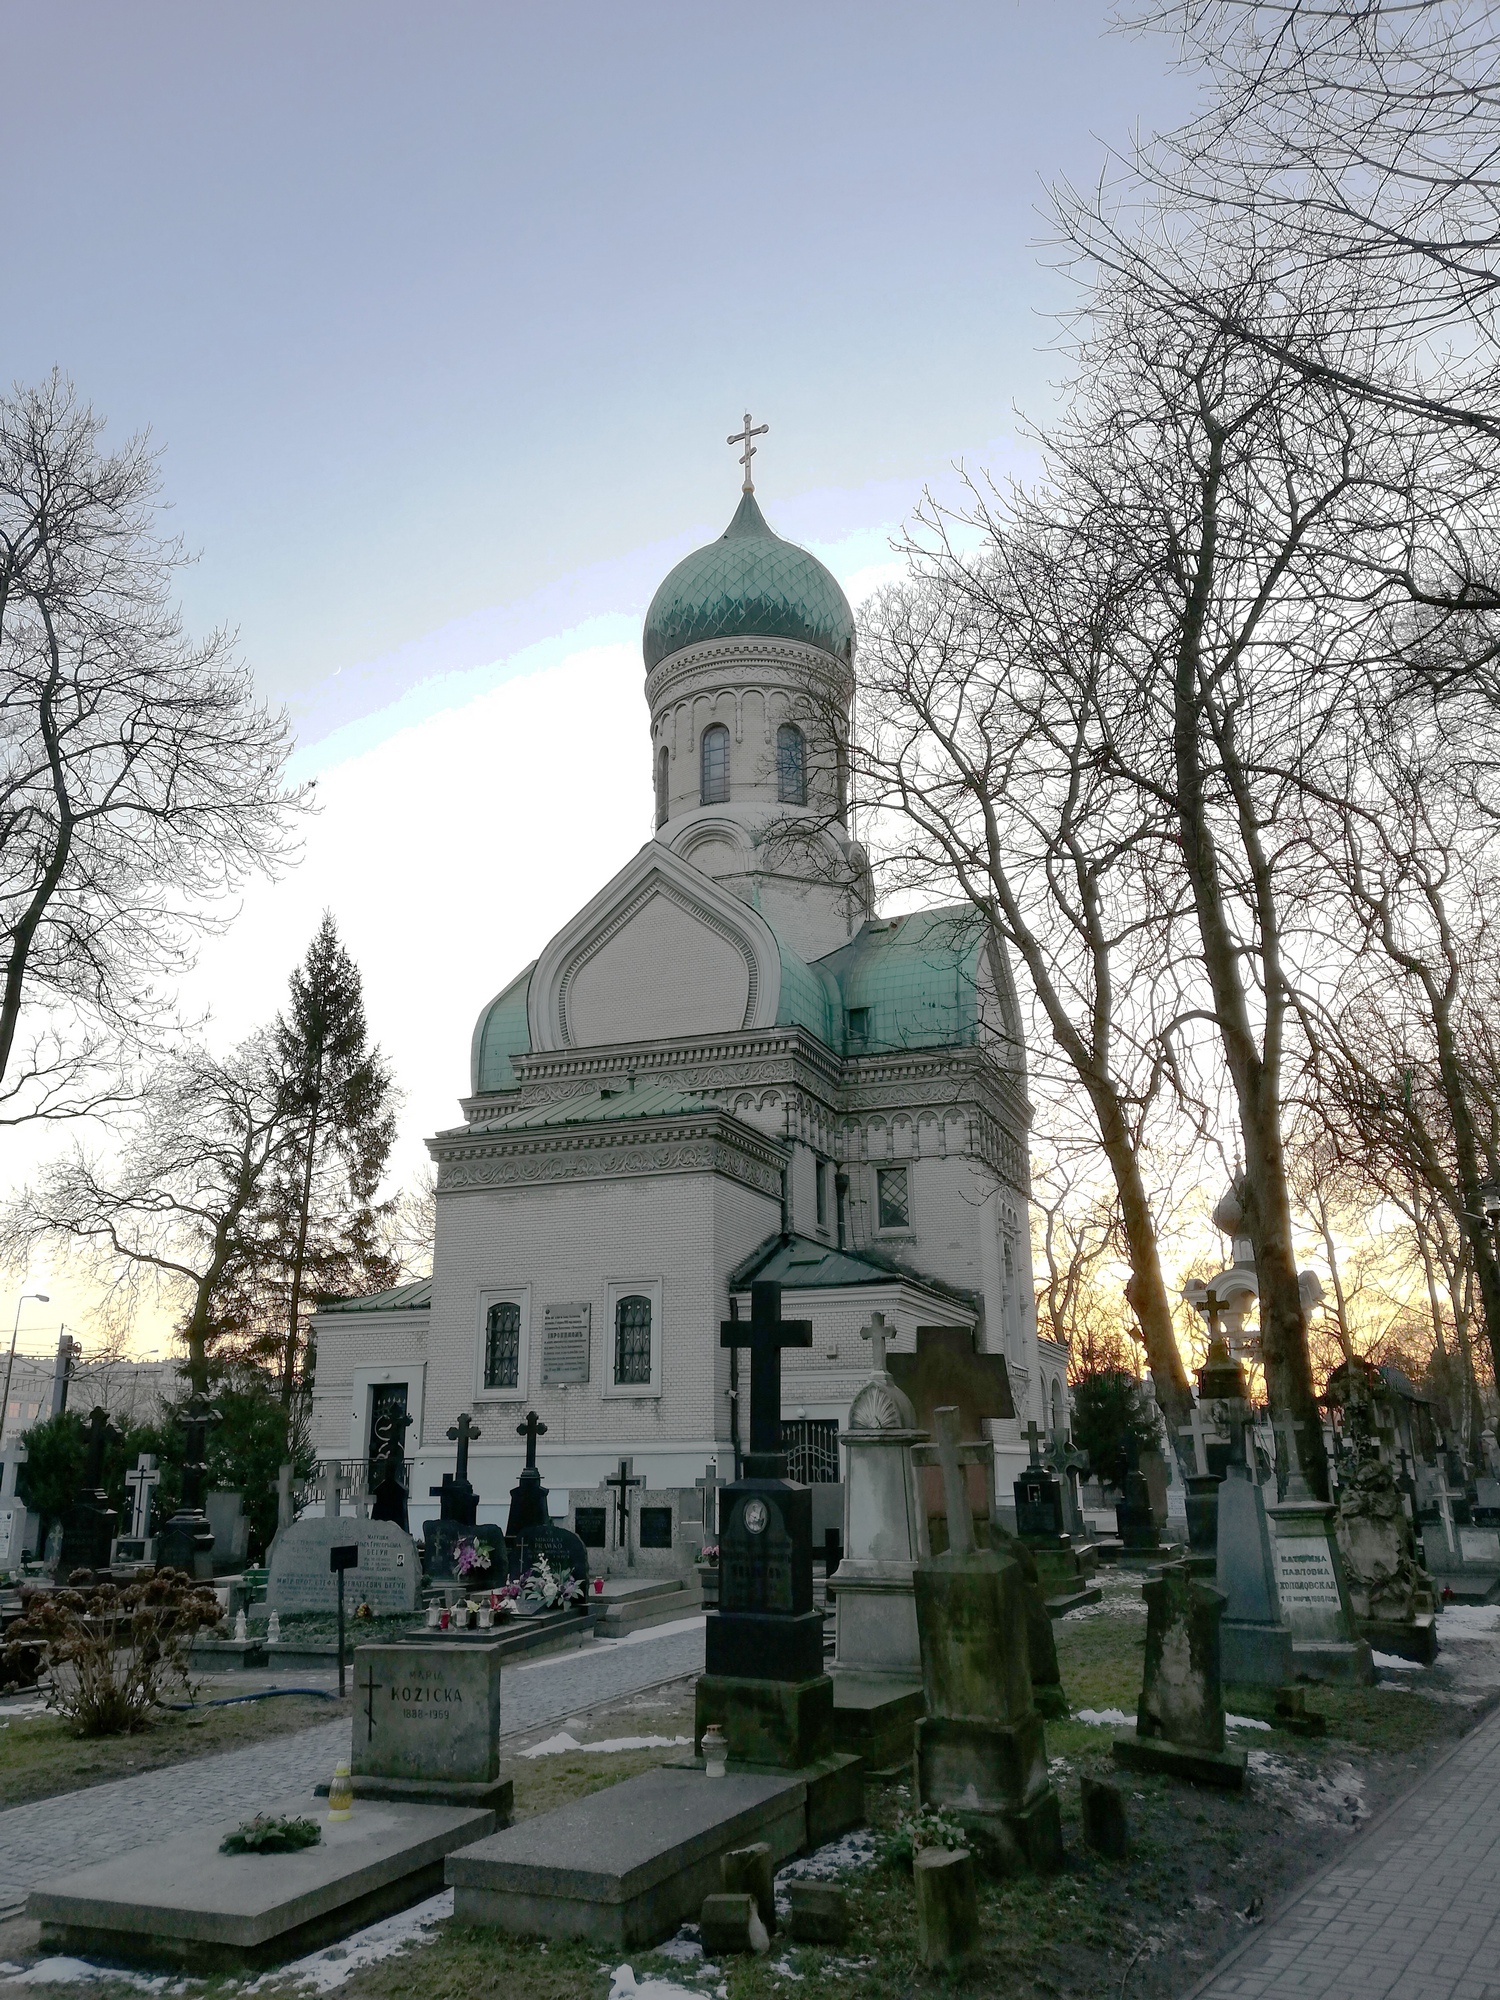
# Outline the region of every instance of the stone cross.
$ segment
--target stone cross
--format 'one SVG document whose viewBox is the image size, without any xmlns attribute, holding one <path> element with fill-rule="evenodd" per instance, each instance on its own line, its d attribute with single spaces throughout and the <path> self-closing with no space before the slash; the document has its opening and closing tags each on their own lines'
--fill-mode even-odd
<svg viewBox="0 0 1500 2000">
<path fill-rule="evenodd" d="M 1454 1530 L 1454 1520 L 1451 1503 L 1454 1499 L 1463 1497 L 1461 1489 L 1456 1491 L 1449 1486 L 1446 1469 L 1441 1466 L 1435 1492 L 1449 1553 L 1456 1553 L 1457 1546 Z"/>
<path fill-rule="evenodd" d="M 1207 1444 L 1211 1435 L 1214 1442 L 1219 1442 L 1217 1427 L 1205 1423 L 1201 1404 L 1193 1403 L 1191 1423 L 1180 1428 L 1179 1435 L 1192 1438 L 1195 1452 L 1196 1476 L 1205 1478 L 1210 1472 L 1207 1456 Z"/>
<path fill-rule="evenodd" d="M 155 1457 L 148 1454 L 139 1454 L 136 1466 L 125 1474 L 125 1483 L 132 1493 L 132 1537 L 142 1539 L 150 1536 L 150 1515 L 154 1490 L 162 1482 Z"/>
<path fill-rule="evenodd" d="M 752 428 L 751 414 L 747 412 L 744 416 L 744 427 L 741 433 L 730 435 L 726 441 L 730 444 L 743 443 L 746 448 L 739 461 L 744 467 L 743 491 L 747 493 L 753 492 L 753 482 L 751 474 L 751 461 L 757 450 L 752 441 L 755 437 L 767 434 L 769 429 L 768 423 Z"/>
<path fill-rule="evenodd" d="M 1028 1443 L 1031 1469 L 1038 1468 L 1041 1463 L 1038 1447 L 1044 1435 L 1039 1429 L 1033 1416 L 1021 1434 L 1022 1438 Z"/>
<path fill-rule="evenodd" d="M 289 1461 L 281 1465 L 278 1476 L 278 1531 L 291 1525 L 294 1518 L 293 1487 L 294 1467 Z"/>
<path fill-rule="evenodd" d="M 119 1440 L 120 1432 L 111 1422 L 108 1411 L 97 1405 L 91 1412 L 87 1429 L 87 1453 L 82 1480 L 82 1491 L 95 1491 L 101 1487 L 103 1478 L 103 1461 L 106 1444 Z"/>
<path fill-rule="evenodd" d="M 717 1493 L 723 1483 L 718 1479 L 716 1462 L 709 1462 L 704 1469 L 704 1475 L 695 1481 L 694 1485 L 703 1494 L 703 1530 L 705 1539 L 718 1536 L 718 1520 Z"/>
<path fill-rule="evenodd" d="M 621 1458 L 617 1474 L 606 1478 L 603 1484 L 615 1492 L 617 1531 L 617 1546 L 627 1551 L 627 1559 L 633 1560 L 629 1551 L 629 1489 L 644 1485 L 644 1476 L 633 1476 L 633 1461 L 628 1458 Z"/>
<path fill-rule="evenodd" d="M 526 1469 L 536 1471 L 536 1442 L 539 1437 L 546 1434 L 548 1427 L 538 1416 L 535 1410 L 529 1410 L 524 1422 L 517 1426 L 517 1435 L 526 1438 Z"/>
<path fill-rule="evenodd" d="M 860 1337 L 871 1342 L 871 1364 L 873 1373 L 880 1376 L 886 1373 L 886 1343 L 895 1336 L 896 1329 L 887 1325 L 881 1312 L 876 1311 L 871 1314 L 870 1322 L 860 1330 Z"/>
<path fill-rule="evenodd" d="M 774 1281 L 759 1281 L 751 1285 L 751 1317 L 748 1325 L 736 1319 L 721 1322 L 721 1347 L 747 1347 L 751 1350 L 750 1447 L 751 1454 L 777 1454 L 780 1448 L 781 1350 L 786 1347 L 811 1348 L 813 1337 L 812 1321 L 783 1321 L 781 1317 L 781 1285 Z"/>
<path fill-rule="evenodd" d="M 468 1456 L 470 1443 L 481 1437 L 481 1431 L 472 1421 L 469 1413 L 463 1412 L 459 1417 L 455 1425 L 450 1427 L 446 1434 L 450 1441 L 455 1441 L 458 1446 L 455 1477 L 457 1483 L 467 1482 L 468 1476 Z"/>
<path fill-rule="evenodd" d="M 976 1545 L 965 1477 L 959 1461 L 959 1410 L 954 1406 L 942 1406 L 933 1411 L 937 1450 L 942 1474 L 948 1529 L 949 1553 L 959 1555 L 973 1554 Z"/>
<path fill-rule="evenodd" d="M 1284 1410 L 1272 1419 L 1272 1431 L 1281 1439 L 1286 1458 L 1287 1474 L 1286 1498 L 1291 1501 L 1311 1498 L 1298 1458 L 1297 1435 L 1306 1425 L 1294 1419 L 1289 1410 Z"/>
<path fill-rule="evenodd" d="M 339 1459 L 324 1460 L 324 1510 L 326 1518 L 338 1518 L 341 1512 L 342 1463 Z"/>
</svg>

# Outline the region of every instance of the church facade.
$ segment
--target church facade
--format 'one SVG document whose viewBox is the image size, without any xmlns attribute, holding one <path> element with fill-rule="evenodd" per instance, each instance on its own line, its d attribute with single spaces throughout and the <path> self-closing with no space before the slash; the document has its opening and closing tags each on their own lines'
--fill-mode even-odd
<svg viewBox="0 0 1500 2000">
<path fill-rule="evenodd" d="M 501 1519 L 525 1455 L 516 1427 L 532 1407 L 547 1426 L 540 1457 L 556 1508 L 572 1521 L 568 1495 L 603 1501 L 606 1477 L 628 1458 L 640 1495 L 688 1494 L 712 1464 L 727 1481 L 748 1438 L 748 1370 L 720 1340 L 720 1322 L 747 1313 L 754 1279 L 779 1279 L 787 1315 L 813 1322 L 813 1347 L 783 1356 L 783 1416 L 795 1472 L 825 1484 L 839 1477 L 838 1433 L 870 1365 L 860 1329 L 881 1312 L 895 1353 L 914 1349 L 920 1328 L 964 1329 L 979 1351 L 1004 1357 L 1017 1417 L 994 1424 L 1002 1499 L 1025 1460 L 1019 1426 L 1065 1420 L 1065 1352 L 1037 1337 L 1030 1259 L 1025 1074 L 1011 975 L 966 907 L 878 916 L 866 857 L 848 830 L 846 741 L 854 689 L 854 624 L 844 593 L 822 564 L 769 529 L 748 482 L 727 533 L 675 566 L 655 594 L 643 630 L 656 820 L 655 836 L 478 1014 L 462 1122 L 428 1141 L 438 1177 L 433 1279 L 373 1297 L 323 1305 L 316 1318 L 315 1444 L 323 1458 L 365 1459 L 381 1412 L 405 1409 L 414 1525 L 437 1511 L 427 1492 L 453 1464 L 447 1430 L 466 1409 L 480 1428 L 469 1462 L 484 1518 Z"/>
</svg>

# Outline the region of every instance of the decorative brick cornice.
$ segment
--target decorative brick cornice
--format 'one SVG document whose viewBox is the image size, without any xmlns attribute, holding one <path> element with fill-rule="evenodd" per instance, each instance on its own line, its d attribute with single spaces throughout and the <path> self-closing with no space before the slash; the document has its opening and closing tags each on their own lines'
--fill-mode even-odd
<svg viewBox="0 0 1500 2000">
<path fill-rule="evenodd" d="M 687 1118 L 645 1118 L 622 1125 L 614 1121 L 532 1131 L 484 1133 L 480 1130 L 440 1135 L 426 1142 L 437 1167 L 438 1192 L 589 1179 L 716 1173 L 778 1200 L 787 1155 L 783 1147 L 725 1114 L 710 1111 Z"/>
<path fill-rule="evenodd" d="M 646 676 L 645 693 L 653 717 L 660 706 L 681 698 L 690 685 L 719 685 L 769 675 L 798 688 L 816 686 L 824 699 L 830 693 L 847 704 L 854 690 L 853 670 L 820 647 L 794 640 L 752 637 L 728 637 L 697 642 L 666 657 Z"/>
</svg>

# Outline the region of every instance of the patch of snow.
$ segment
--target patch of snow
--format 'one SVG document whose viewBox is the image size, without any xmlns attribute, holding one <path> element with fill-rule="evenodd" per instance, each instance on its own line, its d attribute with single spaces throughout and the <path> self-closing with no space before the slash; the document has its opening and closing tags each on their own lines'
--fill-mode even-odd
<svg viewBox="0 0 1500 2000">
<path fill-rule="evenodd" d="M 1340 1764 L 1327 1771 L 1303 1772 L 1273 1753 L 1252 1750 L 1248 1754 L 1249 1770 L 1279 1795 L 1292 1815 L 1303 1824 L 1356 1826 L 1370 1814 L 1363 1795 L 1363 1779 L 1350 1765 Z"/>
<path fill-rule="evenodd" d="M 1402 1657 L 1374 1651 L 1372 1657 L 1375 1666 L 1388 1671 L 1396 1671 L 1406 1673 L 1424 1671 L 1421 1663 L 1409 1660 Z"/>
<path fill-rule="evenodd" d="M 1119 1727 L 1128 1726 L 1135 1720 L 1117 1707 L 1103 1710 L 1085 1709 L 1074 1712 L 1072 1719 L 1091 1726 L 1104 1727 Z"/>
<path fill-rule="evenodd" d="M 622 1964 L 613 1969 L 608 2000 L 703 2000 L 700 1993 L 675 1982 L 648 1977 L 638 1982 L 630 1964 Z"/>
<path fill-rule="evenodd" d="M 0 1976 L 6 1984 L 40 1985 L 81 1983 L 100 1979 L 117 1980 L 144 1992 L 159 1994 L 169 1990 L 170 1975 L 149 1976 L 99 1965 L 75 1957 L 55 1956 L 37 1962 L 25 1970 L 7 1965 L 0 1968 Z"/>
<path fill-rule="evenodd" d="M 1265 1720 L 1226 1713 L 1225 1718 L 1226 1726 L 1233 1728 L 1247 1728 L 1270 1732 L 1272 1725 Z"/>
<path fill-rule="evenodd" d="M 1500 1605 L 1468 1605 L 1452 1604 L 1445 1607 L 1438 1628 L 1441 1638 L 1469 1639 L 1500 1634 Z"/>
<path fill-rule="evenodd" d="M 664 1943 L 654 1948 L 656 1955 L 684 1963 L 702 1960 L 704 1956 L 699 1926 L 695 1924 L 684 1924 L 675 1935 Z"/>
<path fill-rule="evenodd" d="M 331 1992 L 364 1967 L 396 1955 L 411 1945 L 427 1943 L 430 1929 L 453 1914 L 453 1890 L 447 1889 L 405 1911 L 357 1931 L 338 1945 L 309 1955 L 270 1972 L 247 1984 L 243 1991 L 252 1994 L 282 1981 L 311 1986 L 319 1993 Z"/>
<path fill-rule="evenodd" d="M 572 1752 L 598 1753 L 603 1754 L 688 1745 L 692 1739 L 682 1735 L 666 1736 L 651 1735 L 614 1738 L 587 1742 L 581 1742 L 565 1730 L 519 1753 L 527 1759 Z"/>
<path fill-rule="evenodd" d="M 782 1958 L 769 1968 L 772 1973 L 799 1982 L 803 1980 L 804 1975 L 793 1968 L 785 1954 Z"/>
<path fill-rule="evenodd" d="M 848 1870 L 868 1867 L 875 1861 L 875 1838 L 869 1830 L 857 1830 L 821 1847 L 808 1856 L 791 1861 L 778 1871 L 775 1877 L 776 1910 L 779 1919 L 790 1916 L 790 1899 L 783 1885 L 795 1880 L 832 1880 Z"/>
</svg>

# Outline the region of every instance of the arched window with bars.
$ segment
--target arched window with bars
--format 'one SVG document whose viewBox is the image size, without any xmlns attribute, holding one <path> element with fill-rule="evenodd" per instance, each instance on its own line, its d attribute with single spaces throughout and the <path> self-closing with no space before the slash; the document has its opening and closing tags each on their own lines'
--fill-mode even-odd
<svg viewBox="0 0 1500 2000">
<path fill-rule="evenodd" d="M 705 805 L 723 803 L 729 801 L 729 732 L 726 726 L 717 723 L 704 730 L 700 743 L 701 803 Z"/>
<path fill-rule="evenodd" d="M 649 1297 L 639 1294 L 630 1294 L 620 1298 L 616 1305 L 614 1378 L 616 1386 L 649 1385 L 652 1379 L 652 1303 Z"/>
<path fill-rule="evenodd" d="M 785 723 L 778 727 L 776 745 L 778 802 L 802 806 L 806 804 L 806 741 L 802 730 L 794 724 Z"/>
<path fill-rule="evenodd" d="M 520 1342 L 520 1307 L 515 1301 L 498 1301 L 490 1306 L 486 1318 L 484 1369 L 484 1384 L 487 1389 L 515 1389 L 518 1385 Z"/>
</svg>

